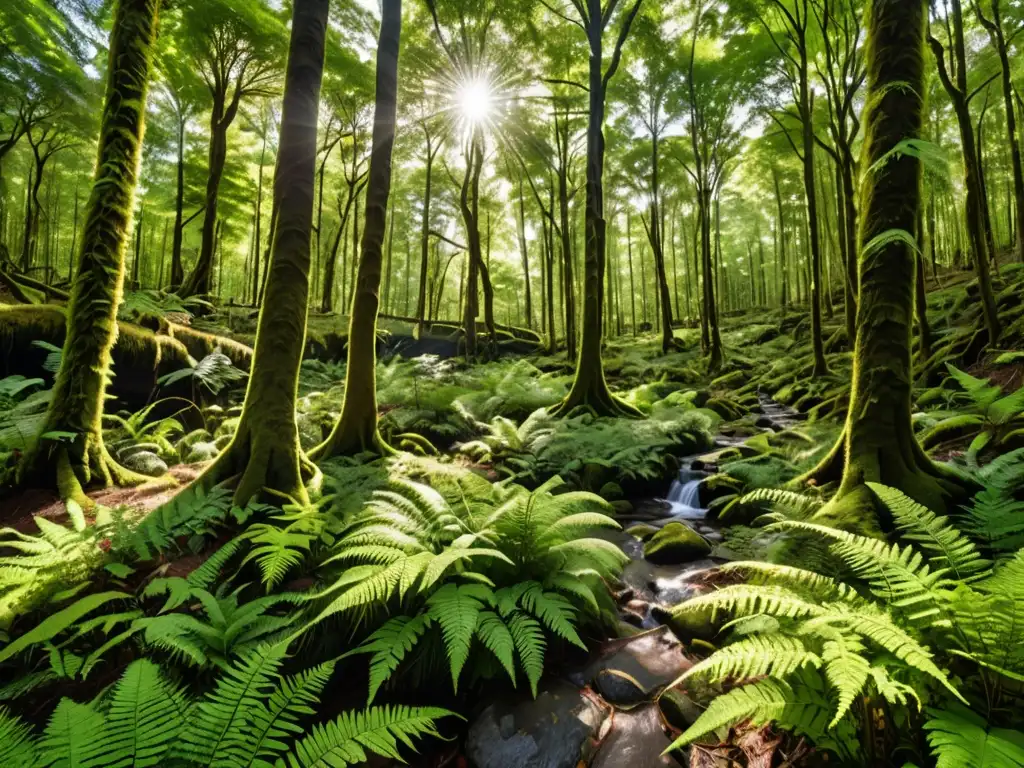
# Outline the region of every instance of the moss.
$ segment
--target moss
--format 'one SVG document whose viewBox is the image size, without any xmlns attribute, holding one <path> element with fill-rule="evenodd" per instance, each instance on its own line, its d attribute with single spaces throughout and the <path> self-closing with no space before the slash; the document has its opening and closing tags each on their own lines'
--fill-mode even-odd
<svg viewBox="0 0 1024 768">
<path fill-rule="evenodd" d="M 742 493 L 743 487 L 741 482 L 727 474 L 720 473 L 704 479 L 701 483 L 699 489 L 700 500 L 702 504 L 707 505 L 717 498 L 728 495 Z"/>
<path fill-rule="evenodd" d="M 633 525 L 626 529 L 626 533 L 642 541 L 645 541 L 655 535 L 660 529 L 652 525 L 644 523 L 639 523 Z"/>
<path fill-rule="evenodd" d="M 646 541 L 644 547 L 644 557 L 654 564 L 671 565 L 694 561 L 711 553 L 711 545 L 702 537 L 682 522 L 672 522 L 665 526 Z"/>
</svg>

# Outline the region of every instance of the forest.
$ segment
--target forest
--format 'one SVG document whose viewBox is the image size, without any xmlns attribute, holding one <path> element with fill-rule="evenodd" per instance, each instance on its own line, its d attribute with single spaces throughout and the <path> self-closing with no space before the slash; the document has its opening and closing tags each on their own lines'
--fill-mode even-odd
<svg viewBox="0 0 1024 768">
<path fill-rule="evenodd" d="M 815 767 L 1008 768 L 1024 766 L 1024 10 L 1022 0 L 4 0 L 0 5 L 0 768 L 374 768 L 404 764 L 426 768 L 811 768 Z"/>
</svg>

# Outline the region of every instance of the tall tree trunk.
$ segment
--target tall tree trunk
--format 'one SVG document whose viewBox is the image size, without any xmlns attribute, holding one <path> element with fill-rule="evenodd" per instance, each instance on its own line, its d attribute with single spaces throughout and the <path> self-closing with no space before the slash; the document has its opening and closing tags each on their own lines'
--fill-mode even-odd
<svg viewBox="0 0 1024 768">
<path fill-rule="evenodd" d="M 517 233 L 521 255 L 524 278 L 525 296 L 525 325 L 527 329 L 533 329 L 533 316 L 531 282 L 525 226 L 525 201 L 522 178 L 519 178 L 519 211 Z"/>
<path fill-rule="evenodd" d="M 958 489 L 926 455 L 916 440 L 912 424 L 912 337 L 915 307 L 916 254 L 906 240 L 895 240 L 881 247 L 865 248 L 877 235 L 897 229 L 911 235 L 915 232 L 920 204 L 921 165 L 918 159 L 908 155 L 892 156 L 895 146 L 921 135 L 925 82 L 922 47 L 928 16 L 925 1 L 874 0 L 867 40 L 868 91 L 866 96 L 864 166 L 873 168 L 883 156 L 891 159 L 865 178 L 861 222 L 860 289 L 852 391 L 844 433 L 830 455 L 810 474 L 820 483 L 842 477 L 840 490 L 819 516 L 853 529 L 875 529 L 878 523 L 874 496 L 866 484 L 872 482 L 896 487 L 930 509 L 944 510 L 949 492 Z"/>
<path fill-rule="evenodd" d="M 327 313 L 333 312 L 334 306 L 334 297 L 336 289 L 336 271 L 338 251 L 344 239 L 355 192 L 354 186 L 350 184 L 346 196 L 343 209 L 339 211 L 339 226 L 333 243 L 326 259 L 324 268 L 325 272 L 322 289 L 320 312 Z M 342 274 L 346 268 L 344 256 L 342 262 Z M 344 245 L 347 249 L 347 240 Z"/>
<path fill-rule="evenodd" d="M 315 452 L 317 459 L 335 455 L 354 455 L 368 451 L 383 453 L 389 451 L 379 432 L 376 393 L 376 333 L 384 242 L 391 185 L 392 157 L 396 128 L 399 53 L 401 32 L 401 0 L 383 0 L 381 26 L 378 40 L 374 123 L 367 189 L 366 219 L 349 327 L 348 360 L 344 397 L 341 415 L 330 436 Z"/>
<path fill-rule="evenodd" d="M 56 484 L 62 498 L 91 506 L 82 489 L 86 484 L 133 484 L 145 479 L 118 466 L 104 445 L 101 422 L 110 368 L 110 357 L 117 335 L 117 311 L 121 300 L 144 125 L 146 98 L 156 36 L 159 0 L 119 0 L 115 9 L 109 49 L 109 62 L 96 168 L 76 274 L 68 302 L 65 340 L 51 400 L 39 436 L 24 456 L 17 477 L 19 484 Z M 58 432 L 73 436 L 65 440 L 49 437 Z"/>
<path fill-rule="evenodd" d="M 184 281 L 184 272 L 182 260 L 183 227 L 184 229 L 183 215 L 185 184 L 185 178 L 184 171 L 185 167 L 184 154 L 186 121 L 180 118 L 178 126 L 177 159 L 176 170 L 175 217 L 172 244 L 171 271 L 169 287 L 173 291 L 177 290 Z"/>
<path fill-rule="evenodd" d="M 205 197 L 205 212 L 201 240 L 200 254 L 192 271 L 183 283 L 179 291 L 182 296 L 204 295 L 211 292 L 212 274 L 216 243 L 216 228 L 218 220 L 218 209 L 219 189 L 223 176 L 227 155 L 227 132 L 231 122 L 226 119 L 225 108 L 222 100 L 215 100 L 211 115 L 210 140 L 208 155 L 208 176 Z"/>
<path fill-rule="evenodd" d="M 778 239 L 778 258 L 777 269 L 780 285 L 780 303 L 783 318 L 785 316 L 789 301 L 788 288 L 787 247 L 784 210 L 779 175 L 777 169 L 773 167 L 773 177 L 778 219 L 777 229 Z"/>
<path fill-rule="evenodd" d="M 317 474 L 300 447 L 295 412 L 299 373 L 305 339 L 314 205 L 318 115 L 330 0 L 295 0 L 285 84 L 278 156 L 274 181 L 274 206 L 278 213 L 264 303 L 261 308 L 248 388 L 239 425 L 227 448 L 199 480 L 207 485 L 241 474 L 234 496 L 236 505 L 245 506 L 253 496 L 268 490 L 308 504 L 304 479 Z"/>
<path fill-rule="evenodd" d="M 427 293 L 427 275 L 429 263 L 430 214 L 432 190 L 432 172 L 434 157 L 434 149 L 431 143 L 431 137 L 427 133 L 427 144 L 426 175 L 421 227 L 421 258 L 419 276 L 417 308 L 416 315 L 417 319 L 416 336 L 421 336 L 424 331 Z"/>
</svg>

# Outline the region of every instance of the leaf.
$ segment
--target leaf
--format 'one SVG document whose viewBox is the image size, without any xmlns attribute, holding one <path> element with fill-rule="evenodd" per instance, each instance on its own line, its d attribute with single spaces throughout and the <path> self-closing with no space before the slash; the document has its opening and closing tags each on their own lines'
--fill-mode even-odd
<svg viewBox="0 0 1024 768">
<path fill-rule="evenodd" d="M 29 646 L 51 639 L 71 626 L 79 619 L 96 609 L 114 600 L 130 598 L 125 593 L 113 591 L 93 594 L 82 598 L 66 608 L 51 615 L 38 625 L 9 644 L 0 651 L 0 662 L 8 660 Z"/>
<path fill-rule="evenodd" d="M 488 589 L 480 585 L 462 585 L 446 584 L 430 597 L 427 602 L 429 614 L 441 627 L 447 652 L 454 690 L 458 690 L 458 680 L 469 654 L 471 640 L 477 625 L 478 617 L 483 606 L 479 596 L 481 589 Z"/>
</svg>

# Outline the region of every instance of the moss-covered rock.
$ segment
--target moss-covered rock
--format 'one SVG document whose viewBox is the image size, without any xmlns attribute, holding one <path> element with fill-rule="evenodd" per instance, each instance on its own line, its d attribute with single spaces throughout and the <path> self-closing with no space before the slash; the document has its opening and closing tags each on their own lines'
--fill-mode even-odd
<svg viewBox="0 0 1024 768">
<path fill-rule="evenodd" d="M 645 558 L 656 564 L 668 565 L 685 563 L 707 556 L 711 550 L 711 546 L 703 537 L 681 522 L 674 522 L 668 524 L 645 542 L 644 551 Z"/>
<path fill-rule="evenodd" d="M 727 474 L 720 473 L 704 479 L 701 483 L 699 489 L 699 497 L 702 505 L 706 507 L 717 498 L 743 492 L 743 483 Z"/>
<path fill-rule="evenodd" d="M 637 523 L 626 529 L 626 533 L 642 541 L 645 541 L 658 533 L 660 529 L 652 525 L 644 523 Z"/>
</svg>

